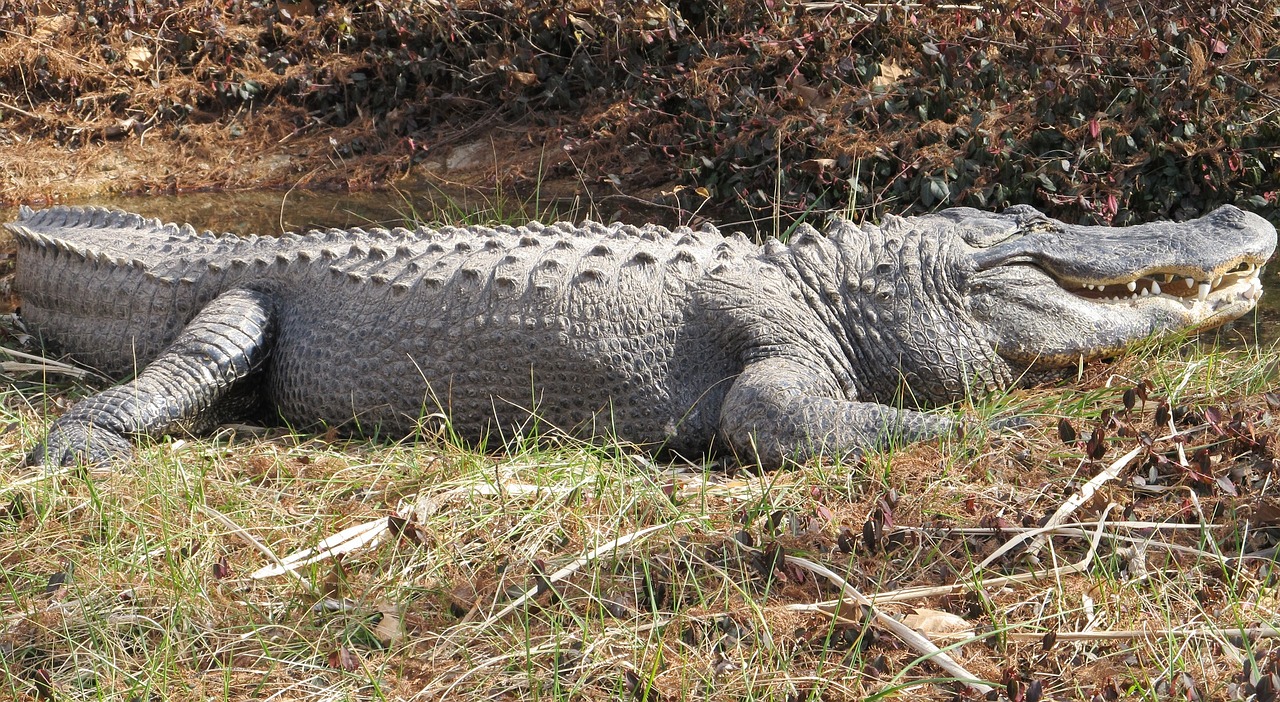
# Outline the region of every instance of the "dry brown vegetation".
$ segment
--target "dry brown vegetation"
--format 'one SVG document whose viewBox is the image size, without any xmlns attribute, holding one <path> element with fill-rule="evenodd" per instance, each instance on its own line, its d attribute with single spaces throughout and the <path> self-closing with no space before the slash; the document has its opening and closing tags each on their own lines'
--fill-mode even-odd
<svg viewBox="0 0 1280 702">
<path fill-rule="evenodd" d="M 149 191 L 286 186 L 364 188 L 396 181 L 504 185 L 512 192 L 551 184 L 720 215 L 791 218 L 807 212 L 849 209 L 871 216 L 961 204 L 990 208 L 1028 202 L 1067 219 L 1121 223 L 1202 212 L 1226 201 L 1269 214 L 1277 205 L 1280 129 L 1280 19 L 1271 6 L 1193 1 L 1166 4 L 1002 2 L 962 5 L 860 4 L 843 2 L 535 0 L 509 2 L 408 0 L 318 3 L 101 0 L 87 3 L 0 0 L 0 139 L 8 157 L 0 179 L 0 202 L 38 202 L 106 189 Z M 459 147 L 478 145 L 486 153 L 478 160 L 454 158 Z"/>
</svg>

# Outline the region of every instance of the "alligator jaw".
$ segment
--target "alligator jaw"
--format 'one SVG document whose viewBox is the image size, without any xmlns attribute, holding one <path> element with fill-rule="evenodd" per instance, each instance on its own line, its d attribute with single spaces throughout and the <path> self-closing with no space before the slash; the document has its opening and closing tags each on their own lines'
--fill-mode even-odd
<svg viewBox="0 0 1280 702">
<path fill-rule="evenodd" d="M 1198 271 L 1189 273 L 1184 269 L 1176 271 L 1149 271 L 1140 276 L 1124 281 L 1094 282 L 1058 281 L 1062 287 L 1079 298 L 1101 304 L 1118 304 L 1137 305 L 1153 303 L 1157 300 L 1171 301 L 1182 305 L 1189 311 L 1202 310 L 1210 313 L 1226 306 L 1244 305 L 1251 306 L 1262 296 L 1259 261 L 1246 260 L 1211 272 Z"/>
</svg>

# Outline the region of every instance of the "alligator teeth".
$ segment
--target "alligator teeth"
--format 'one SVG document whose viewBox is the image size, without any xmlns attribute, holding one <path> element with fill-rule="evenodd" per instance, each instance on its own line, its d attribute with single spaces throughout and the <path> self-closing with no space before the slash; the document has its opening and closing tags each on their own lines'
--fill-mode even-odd
<svg viewBox="0 0 1280 702">
<path fill-rule="evenodd" d="M 1153 280 L 1150 289 L 1151 294 L 1157 295 L 1161 294 L 1161 289 L 1159 283 Z M 1170 282 L 1166 279 L 1166 283 Z M 1173 276 L 1167 276 L 1170 278 Z"/>
<path fill-rule="evenodd" d="M 1200 302 L 1206 300 L 1211 289 L 1210 283 L 1206 282 L 1199 283 L 1197 293 L 1197 298 Z"/>
<path fill-rule="evenodd" d="M 1131 292 L 1135 291 L 1137 284 L 1136 280 L 1130 280 L 1126 285 L 1127 289 Z"/>
<path fill-rule="evenodd" d="M 1174 275 L 1170 273 L 1166 273 L 1164 276 L 1164 282 L 1167 284 L 1172 282 L 1174 278 Z"/>
<path fill-rule="evenodd" d="M 1152 290 L 1145 288 L 1141 291 L 1140 295 L 1143 297 L 1149 296 Z M 1153 280 L 1152 286 L 1156 285 Z"/>
<path fill-rule="evenodd" d="M 1195 287 L 1195 281 L 1193 277 L 1185 277 L 1184 280 L 1187 287 L 1191 288 Z"/>
<path fill-rule="evenodd" d="M 1222 276 L 1217 276 L 1219 277 L 1214 278 L 1212 282 L 1212 287 L 1217 288 L 1221 284 L 1222 280 Z"/>
</svg>

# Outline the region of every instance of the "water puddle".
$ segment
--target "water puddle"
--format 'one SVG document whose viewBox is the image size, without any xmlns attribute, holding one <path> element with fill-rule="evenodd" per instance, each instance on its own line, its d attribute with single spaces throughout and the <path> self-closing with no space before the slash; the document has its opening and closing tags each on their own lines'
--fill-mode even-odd
<svg viewBox="0 0 1280 702">
<path fill-rule="evenodd" d="M 571 202 L 502 201 L 488 198 L 469 201 L 432 192 L 409 193 L 397 191 L 354 193 L 298 191 L 250 191 L 172 195 L 105 196 L 74 203 L 115 207 L 168 221 L 189 222 L 198 228 L 224 232 L 270 234 L 324 228 L 416 226 L 418 222 L 519 222 L 540 214 L 540 219 L 580 220 L 586 211 Z M 1268 270 L 1262 278 L 1268 291 L 1256 312 L 1201 337 L 1201 342 L 1235 348 L 1259 346 L 1269 348 L 1280 342 L 1280 277 Z M 0 208 L 0 222 L 14 219 L 17 211 Z"/>
<path fill-rule="evenodd" d="M 189 222 L 201 230 L 268 235 L 319 228 L 380 227 L 414 226 L 421 222 L 476 222 L 515 221 L 554 216 L 572 217 L 575 210 L 572 202 L 544 202 L 477 198 L 469 200 L 432 192 L 412 193 L 389 191 L 356 193 L 300 191 L 246 191 L 171 195 L 99 196 L 68 204 L 113 207 L 177 223 Z M 0 209 L 0 220 L 6 221 L 16 216 L 16 211 Z"/>
</svg>

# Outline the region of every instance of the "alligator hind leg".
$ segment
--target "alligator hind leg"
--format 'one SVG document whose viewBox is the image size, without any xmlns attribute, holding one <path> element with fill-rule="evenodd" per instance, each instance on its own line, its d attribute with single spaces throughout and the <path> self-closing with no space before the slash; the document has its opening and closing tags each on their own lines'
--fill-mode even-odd
<svg viewBox="0 0 1280 702">
<path fill-rule="evenodd" d="M 753 458 L 768 468 L 779 467 L 789 461 L 801 462 L 815 455 L 842 456 L 876 448 L 925 440 L 955 432 L 961 425 L 950 418 L 876 403 L 844 400 L 815 393 L 815 388 L 831 387 L 833 382 L 806 365 L 776 358 L 756 362 L 747 367 L 728 392 L 721 412 L 720 435 L 740 456 Z"/>
<path fill-rule="evenodd" d="M 53 423 L 45 440 L 26 455 L 27 466 L 113 463 L 133 455 L 128 436 L 160 435 L 205 418 L 200 416 L 228 396 L 234 385 L 262 368 L 271 350 L 274 324 L 270 299 L 265 294 L 247 290 L 231 290 L 214 299 L 187 326 L 172 344 L 131 381 L 111 388 L 79 402 Z"/>
</svg>

